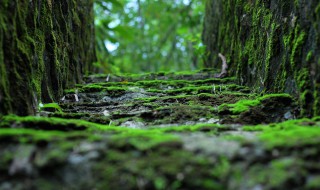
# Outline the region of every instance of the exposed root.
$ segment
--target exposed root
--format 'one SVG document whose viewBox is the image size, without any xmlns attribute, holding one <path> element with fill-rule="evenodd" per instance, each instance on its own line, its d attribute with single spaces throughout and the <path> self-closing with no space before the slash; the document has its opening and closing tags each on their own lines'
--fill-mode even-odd
<svg viewBox="0 0 320 190">
<path fill-rule="evenodd" d="M 220 53 L 218 55 L 221 59 L 222 60 L 222 64 L 221 73 L 218 74 L 213 77 L 217 78 L 222 78 L 226 77 L 228 73 L 227 71 L 228 67 L 225 56 Z"/>
</svg>

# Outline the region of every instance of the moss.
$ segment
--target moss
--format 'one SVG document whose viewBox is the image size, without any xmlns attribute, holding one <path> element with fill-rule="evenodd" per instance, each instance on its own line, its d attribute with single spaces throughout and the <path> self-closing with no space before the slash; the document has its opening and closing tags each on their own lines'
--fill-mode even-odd
<svg viewBox="0 0 320 190">
<path fill-rule="evenodd" d="M 246 180 L 246 184 L 250 187 L 254 186 L 257 184 L 265 184 L 264 187 L 268 189 L 279 188 L 284 189 L 288 187 L 288 183 L 297 182 L 304 174 L 302 167 L 302 160 L 292 158 L 288 157 L 290 158 L 285 158 L 275 159 L 266 165 L 256 164 L 252 166 L 248 169 L 246 173 L 250 178 Z"/>
<path fill-rule="evenodd" d="M 127 82 L 135 82 L 145 80 L 161 80 L 165 81 L 174 80 L 205 80 L 209 78 L 213 78 L 214 74 L 215 73 L 213 69 L 205 69 L 203 70 L 189 71 L 169 72 L 150 73 L 138 74 L 122 74 L 116 75 L 102 74 L 93 75 L 87 76 L 85 77 L 88 82 L 105 82 L 106 79 L 108 75 L 109 75 L 110 81 Z M 220 81 L 224 83 L 228 82 L 231 79 L 217 79 L 214 81 Z"/>
<path fill-rule="evenodd" d="M 83 86 L 84 87 L 77 89 L 80 91 L 78 92 L 84 93 L 101 92 L 105 92 L 109 95 L 114 96 L 119 96 L 124 94 L 128 88 L 124 87 L 113 87 L 115 86 L 108 87 L 104 87 L 100 85 L 94 84 L 90 84 Z"/>
<path fill-rule="evenodd" d="M 69 131 L 80 131 L 88 129 L 89 130 L 103 130 L 118 131 L 122 130 L 119 128 L 97 124 L 81 120 L 73 119 L 52 118 L 42 117 L 31 116 L 21 117 L 13 115 L 3 116 L 1 123 L 0 121 L 0 128 L 9 128 L 13 126 L 15 126 L 23 128 L 27 128 L 43 130 Z"/>
<path fill-rule="evenodd" d="M 283 42 L 286 48 L 290 48 L 289 47 L 292 41 L 292 34 L 294 33 L 289 33 L 291 34 L 284 35 L 283 38 Z"/>
<path fill-rule="evenodd" d="M 241 129 L 244 131 L 255 132 L 263 131 L 265 127 L 264 125 L 258 125 L 254 126 L 245 126 Z"/>
<path fill-rule="evenodd" d="M 296 62 L 301 59 L 299 59 L 299 56 L 301 56 L 301 48 L 302 46 L 305 42 L 306 37 L 306 33 L 303 31 L 300 32 L 300 26 L 296 26 L 295 31 L 295 38 L 293 44 L 293 46 L 290 59 L 291 67 L 294 68 L 296 67 Z"/>
<path fill-rule="evenodd" d="M 312 60 L 311 59 L 313 56 L 313 51 L 309 51 L 306 57 L 306 61 L 308 62 Z"/>
<path fill-rule="evenodd" d="M 192 94 L 209 93 L 216 94 L 223 93 L 227 91 L 236 91 L 243 92 L 245 93 L 250 91 L 248 87 L 241 86 L 233 84 L 227 85 L 217 85 L 213 84 L 215 85 L 205 86 L 192 86 L 176 89 L 168 90 L 163 91 L 166 93 L 169 95 L 186 94 Z M 162 90 L 151 89 L 147 91 L 150 92 L 160 93 L 163 92 Z"/>
<path fill-rule="evenodd" d="M 263 102 L 269 99 L 277 98 L 284 99 L 291 101 L 292 101 L 292 97 L 288 94 L 268 94 L 261 97 L 256 98 L 258 99 L 246 100 L 247 99 L 240 100 L 237 102 L 233 104 L 223 104 L 218 107 L 219 112 L 223 112 L 227 110 L 229 110 L 233 113 L 231 114 L 239 114 L 243 112 L 247 111 L 252 107 L 258 106 Z"/>
<path fill-rule="evenodd" d="M 133 149 L 126 149 L 126 151 L 121 151 L 114 149 L 109 150 L 104 160 L 98 165 L 96 165 L 94 172 L 97 176 L 101 176 L 101 180 L 96 187 L 100 189 L 109 188 L 116 188 L 120 186 L 119 175 L 124 182 L 126 180 L 125 189 L 134 189 L 138 187 L 137 178 L 145 180 L 145 187 L 153 189 L 159 188 L 168 189 L 180 189 L 185 188 L 200 189 L 205 187 L 209 189 L 214 186 L 220 185 L 217 180 L 212 178 L 211 170 L 199 170 L 199 168 L 207 166 L 213 168 L 213 164 L 206 158 L 201 156 L 195 155 L 190 152 L 184 150 L 180 150 L 175 146 L 168 146 L 161 146 L 157 151 L 147 151 L 143 154 Z M 223 189 L 222 187 L 218 189 Z"/>
<path fill-rule="evenodd" d="M 217 53 L 222 52 L 232 59 L 229 70 L 232 74 L 236 75 L 239 84 L 250 86 L 253 92 L 281 93 L 285 92 L 297 97 L 306 90 L 310 90 L 312 94 L 318 90 L 314 88 L 313 79 L 318 82 L 317 76 L 313 74 L 317 64 L 318 54 L 314 52 L 318 39 L 314 34 L 319 32 L 319 2 L 313 2 L 303 6 L 306 9 L 301 9 L 302 5 L 301 1 L 291 2 L 281 2 L 271 3 L 268 1 L 256 1 L 252 2 L 236 1 L 228 0 L 224 2 L 207 2 L 204 31 L 203 32 L 203 41 L 206 46 L 209 53 L 207 60 L 207 65 L 215 68 L 219 68 Z M 302 107 L 304 116 L 312 116 L 311 110 L 315 107 L 316 102 L 312 101 Z M 303 89 L 299 88 L 300 84 L 299 76 L 303 70 L 306 70 L 310 80 L 305 80 L 307 84 Z"/>
<path fill-rule="evenodd" d="M 166 87 L 175 88 L 179 88 L 198 85 L 203 85 L 203 86 L 207 85 L 218 84 L 225 84 L 236 81 L 235 80 L 234 76 L 229 78 L 213 78 L 201 80 L 156 80 L 147 80 L 139 81 L 133 84 L 134 85 L 140 86 L 146 88 L 161 88 Z"/>
<path fill-rule="evenodd" d="M 48 109 L 52 109 L 57 111 L 61 113 L 63 112 L 60 106 L 56 103 L 49 103 L 47 104 L 40 104 L 40 111 L 43 110 Z"/>
<path fill-rule="evenodd" d="M 178 87 L 182 87 L 188 85 L 189 83 L 188 81 L 182 80 L 150 80 L 148 81 L 139 81 L 135 83 L 139 86 L 141 86 L 147 88 L 158 88 L 162 86 L 162 85 Z"/>
<path fill-rule="evenodd" d="M 156 129 L 159 131 L 168 133 L 169 132 L 206 132 L 211 132 L 214 134 L 218 133 L 219 132 L 231 130 L 232 129 L 228 126 L 223 126 L 215 124 L 198 124 L 196 125 L 184 125 L 171 127 L 167 127 L 162 129 Z M 151 128 L 150 130 L 157 130 L 152 128 Z"/>
<path fill-rule="evenodd" d="M 285 122 L 274 124 L 268 125 L 248 126 L 243 128 L 244 130 L 249 131 L 259 131 L 263 132 L 259 136 L 262 142 L 264 142 L 267 148 L 271 149 L 279 147 L 287 148 L 294 147 L 300 147 L 310 145 L 314 145 L 320 142 L 319 138 L 320 130 L 317 126 L 317 123 L 309 119 L 301 119 L 299 120 L 290 120 Z"/>
<path fill-rule="evenodd" d="M 263 96 L 258 99 L 261 101 L 262 101 L 273 98 L 281 98 L 288 99 L 292 100 L 293 97 L 291 95 L 287 94 L 283 93 L 285 94 L 268 94 Z"/>
<path fill-rule="evenodd" d="M 316 84 L 315 87 L 316 91 L 315 89 L 313 96 L 315 100 L 313 107 L 314 115 L 315 116 L 316 116 L 320 115 L 320 84 Z"/>
<path fill-rule="evenodd" d="M 320 186 L 320 176 L 318 175 L 316 175 L 311 177 L 307 180 L 306 189 L 314 190 L 319 188 Z"/>
<path fill-rule="evenodd" d="M 31 129 L 14 129 L 7 128 L 5 129 L 0 129 L 0 141 L 12 142 L 21 143 L 39 142 L 44 141 L 61 140 L 65 140 L 66 138 L 70 138 L 70 139 L 87 137 L 87 135 L 82 133 L 76 132 L 65 133 L 61 131 L 47 131 L 45 132 L 37 130 Z"/>
<path fill-rule="evenodd" d="M 89 117 L 90 115 L 90 113 L 66 113 L 60 112 L 56 112 L 51 114 L 48 116 L 53 117 L 62 118 L 75 119 L 79 119 L 85 117 Z"/>
<path fill-rule="evenodd" d="M 24 2 L 20 1 L 9 3 L 7 1 L 2 2 L 0 18 L 1 23 L 0 26 L 1 33 L 5 32 L 5 35 L 0 34 L 0 42 L 7 51 L 0 50 L 0 57 L 4 58 L 5 62 L 0 60 L 1 65 L 0 70 L 1 79 L 0 88 L 5 103 L 1 102 L 0 112 L 5 114 L 14 113 L 21 115 L 35 114 L 37 108 L 36 104 L 43 102 L 45 103 L 55 101 L 61 95 L 64 88 L 69 87 L 82 79 L 81 75 L 89 69 L 89 65 L 95 59 L 94 48 L 83 48 L 86 47 L 93 47 L 92 41 L 93 31 L 91 22 L 93 18 L 91 5 L 93 1 L 81 1 L 81 7 L 87 5 L 88 9 L 79 9 L 78 4 L 73 1 L 66 7 L 61 3 L 56 3 L 53 5 L 51 1 L 46 1 Z M 72 44 L 73 49 L 71 52 L 69 43 Z"/>
<path fill-rule="evenodd" d="M 252 107 L 256 106 L 260 104 L 260 101 L 258 100 L 241 100 L 234 104 L 223 104 L 219 106 L 218 110 L 221 112 L 226 109 L 230 109 L 230 112 L 231 110 L 233 114 L 239 114 L 245 111 L 249 110 L 250 107 Z"/>
<path fill-rule="evenodd" d="M 156 125 L 162 124 L 173 123 L 184 123 L 188 121 L 198 121 L 200 117 L 201 118 L 211 118 L 213 114 L 216 110 L 210 106 L 188 105 L 171 105 L 169 106 L 159 107 L 151 114 L 153 115 L 142 115 L 142 118 L 146 121 Z"/>
<path fill-rule="evenodd" d="M 268 83 L 267 82 L 270 80 L 269 77 L 270 75 L 267 74 L 271 71 L 270 70 L 271 59 L 274 55 L 274 48 L 276 37 L 275 38 L 277 28 L 279 27 L 276 23 L 272 23 L 271 26 L 271 33 L 269 39 L 268 38 L 267 42 L 266 55 L 267 53 L 265 60 L 265 75 L 263 85 Z M 269 14 L 268 19 L 267 19 L 269 23 L 264 26 L 268 26 L 271 20 L 272 14 Z"/>
<path fill-rule="evenodd" d="M 284 186 L 287 181 L 291 178 L 294 178 L 295 174 L 296 173 L 288 173 L 288 169 L 289 170 L 295 167 L 300 164 L 299 161 L 291 158 L 283 158 L 285 159 L 280 159 L 274 160 L 271 162 L 270 167 L 268 170 L 268 175 L 272 176 L 270 180 L 270 185 L 271 187 L 275 187 Z"/>
<path fill-rule="evenodd" d="M 236 81 L 236 78 L 234 77 L 228 77 L 226 78 L 211 78 L 202 80 L 198 80 L 192 81 L 189 83 L 196 85 L 211 84 L 222 84 L 231 83 Z"/>
<path fill-rule="evenodd" d="M 116 142 L 114 146 L 120 146 L 120 147 L 128 145 L 134 146 L 137 149 L 142 151 L 147 150 L 158 147 L 162 145 L 167 145 L 174 144 L 174 146 L 180 146 L 181 143 L 178 137 L 174 136 L 175 135 L 166 134 L 159 132 L 155 131 L 133 130 L 128 130 L 127 132 L 112 136 L 111 139 L 112 141 Z"/>
</svg>

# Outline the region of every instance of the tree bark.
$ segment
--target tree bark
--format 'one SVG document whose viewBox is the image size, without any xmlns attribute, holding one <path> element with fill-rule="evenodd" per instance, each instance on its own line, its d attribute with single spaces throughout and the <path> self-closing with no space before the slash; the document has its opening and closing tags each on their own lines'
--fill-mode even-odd
<svg viewBox="0 0 320 190">
<path fill-rule="evenodd" d="M 315 0 L 305 1 L 306 0 L 289 1 L 281 0 L 261 1 L 263 0 L 256 1 L 246 0 L 235 3 L 234 0 L 216 0 L 207 2 L 203 35 L 203 41 L 207 48 L 209 55 L 206 61 L 207 66 L 219 68 L 218 52 L 222 52 L 226 57 L 230 68 L 229 73 L 236 75 L 240 84 L 250 86 L 258 92 L 268 93 L 285 92 L 294 95 L 300 99 L 301 108 L 303 116 L 309 116 L 320 115 L 320 5 L 319 1 Z"/>
<path fill-rule="evenodd" d="M 39 103 L 53 102 L 58 101 L 58 97 L 62 95 L 63 89 L 81 81 L 82 75 L 91 70 L 91 62 L 95 61 L 94 29 L 93 20 L 93 2 L 90 0 L 54 0 L 47 1 L 41 0 L 14 0 L 12 1 L 4 0 L 0 2 L 0 78 L 0 114 L 6 114 L 13 113 L 21 115 L 35 114 Z"/>
</svg>

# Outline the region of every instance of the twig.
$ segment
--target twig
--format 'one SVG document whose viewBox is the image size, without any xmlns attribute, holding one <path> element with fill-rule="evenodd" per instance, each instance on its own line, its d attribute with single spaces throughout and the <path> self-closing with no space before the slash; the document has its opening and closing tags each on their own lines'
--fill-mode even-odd
<svg viewBox="0 0 320 190">
<path fill-rule="evenodd" d="M 108 74 L 106 80 L 106 82 L 108 82 L 110 77 L 110 74 Z"/>
<path fill-rule="evenodd" d="M 221 59 L 222 60 L 222 64 L 221 73 L 218 74 L 213 77 L 217 78 L 222 78 L 226 77 L 228 73 L 227 71 L 228 67 L 225 56 L 220 53 L 218 55 Z"/>
</svg>

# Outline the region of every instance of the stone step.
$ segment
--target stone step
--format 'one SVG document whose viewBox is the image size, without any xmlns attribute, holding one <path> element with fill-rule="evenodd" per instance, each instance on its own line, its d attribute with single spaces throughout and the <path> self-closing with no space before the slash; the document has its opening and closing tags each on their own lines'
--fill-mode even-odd
<svg viewBox="0 0 320 190">
<path fill-rule="evenodd" d="M 320 118 L 298 119 L 299 105 L 296 100 L 287 94 L 255 94 L 247 87 L 236 85 L 234 78 L 217 79 L 212 77 L 215 73 L 212 69 L 190 73 L 162 73 L 118 76 L 108 75 L 89 76 L 85 79 L 87 83 L 77 85 L 75 89 L 67 89 L 58 106 L 41 109 L 40 116 L 21 117 L 10 115 L 0 119 L 0 189 L 19 189 L 28 188 L 39 189 L 38 185 L 41 184 L 48 189 L 282 189 L 290 187 L 294 189 L 315 189 L 320 178 L 320 168 L 317 163 L 320 155 Z"/>
</svg>

